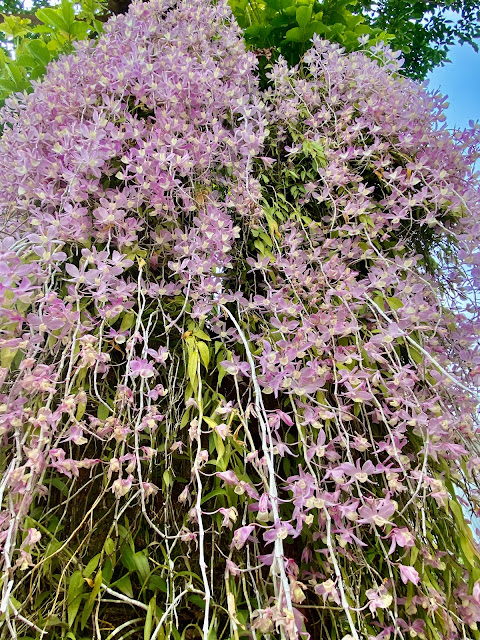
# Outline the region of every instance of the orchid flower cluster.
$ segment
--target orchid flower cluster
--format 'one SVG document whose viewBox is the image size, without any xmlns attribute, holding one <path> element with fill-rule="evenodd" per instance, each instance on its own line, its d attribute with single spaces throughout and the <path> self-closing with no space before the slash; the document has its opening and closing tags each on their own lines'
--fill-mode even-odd
<svg viewBox="0 0 480 640">
<path fill-rule="evenodd" d="M 1 112 L 0 167 L 1 252 L 0 417 L 0 494 L 1 638 L 109 638 L 129 637 L 219 640 L 249 638 L 381 640 L 477 638 L 480 619 L 480 556 L 468 518 L 480 514 L 477 394 L 480 378 L 478 283 L 480 279 L 480 196 L 473 168 L 480 140 L 478 129 L 450 134 L 442 124 L 444 100 L 402 76 L 398 56 L 382 45 L 347 55 L 339 46 L 316 39 L 298 69 L 276 62 L 263 91 L 256 80 L 256 55 L 247 51 L 226 3 L 203 0 L 134 2 L 127 15 L 111 19 L 98 41 L 77 43 L 74 53 L 52 64 L 31 95 L 11 96 Z"/>
</svg>

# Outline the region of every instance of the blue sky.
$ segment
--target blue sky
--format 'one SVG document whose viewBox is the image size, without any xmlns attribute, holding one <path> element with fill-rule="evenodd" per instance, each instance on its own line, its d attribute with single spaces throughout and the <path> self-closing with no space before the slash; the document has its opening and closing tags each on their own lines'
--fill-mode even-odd
<svg viewBox="0 0 480 640">
<path fill-rule="evenodd" d="M 468 126 L 469 120 L 480 120 L 480 54 L 475 53 L 471 46 L 465 45 L 451 48 L 449 56 L 451 63 L 447 63 L 444 67 L 434 69 L 429 75 L 429 89 L 433 90 L 440 88 L 441 93 L 449 97 L 449 106 L 446 113 L 448 126 L 463 128 Z"/>
<path fill-rule="evenodd" d="M 451 49 L 449 56 L 451 62 L 442 67 L 436 68 L 428 75 L 430 90 L 438 89 L 449 98 L 449 106 L 446 112 L 447 124 L 450 128 L 463 128 L 468 126 L 470 120 L 480 120 L 480 54 L 475 53 L 469 45 L 461 46 L 457 45 Z M 466 518 L 470 517 L 476 541 L 480 543 L 480 517 L 472 517 L 466 510 Z"/>
</svg>

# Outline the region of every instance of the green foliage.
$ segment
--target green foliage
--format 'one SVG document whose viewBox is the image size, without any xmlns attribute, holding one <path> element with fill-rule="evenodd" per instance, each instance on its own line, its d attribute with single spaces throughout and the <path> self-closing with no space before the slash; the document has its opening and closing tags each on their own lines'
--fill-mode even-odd
<svg viewBox="0 0 480 640">
<path fill-rule="evenodd" d="M 457 43 L 471 45 L 477 53 L 479 49 L 477 40 L 480 36 L 480 2 L 472 0 L 452 0 L 421 2 L 414 0 L 382 0 L 375 2 L 368 0 L 360 0 L 359 8 L 366 16 L 371 26 L 383 29 L 394 35 L 392 43 L 393 48 L 402 50 L 405 59 L 404 70 L 411 77 L 422 80 L 430 70 L 448 61 L 448 52 L 450 47 Z"/>
<path fill-rule="evenodd" d="M 17 14 L 26 12 L 25 4 L 26 4 L 24 0 L 3 0 L 2 4 L 3 12 L 7 14 Z M 44 0 L 31 0 L 27 5 L 31 8 L 28 10 L 35 10 L 41 7 L 48 6 L 48 3 Z"/>
<path fill-rule="evenodd" d="M 297 64 L 310 45 L 310 41 L 315 33 L 324 38 L 338 43 L 345 47 L 348 52 L 359 48 L 359 37 L 368 36 L 370 42 L 389 40 L 390 36 L 381 29 L 367 24 L 365 16 L 353 14 L 353 10 L 356 0 L 327 0 L 322 3 L 315 0 L 230 0 L 230 5 L 239 24 L 245 31 L 246 42 L 261 54 L 261 67 L 265 68 L 268 60 L 277 58 L 280 53 L 284 56 L 290 65 Z"/>
<path fill-rule="evenodd" d="M 310 45 L 311 38 L 317 34 L 328 40 L 340 43 L 348 52 L 359 48 L 359 37 L 368 36 L 370 45 L 380 41 L 389 41 L 394 50 L 401 50 L 405 59 L 404 72 L 412 78 L 423 79 L 430 70 L 448 60 L 448 50 L 455 43 L 468 43 L 478 52 L 477 40 L 480 36 L 480 3 L 469 0 L 437 2 L 418 2 L 414 0 L 384 0 L 378 3 L 367 0 L 283 0 L 230 0 L 230 6 L 240 26 L 244 29 L 247 43 L 261 54 L 261 68 L 265 67 L 269 59 L 274 59 L 281 53 L 290 65 L 297 64 L 303 54 Z"/>
<path fill-rule="evenodd" d="M 79 5 L 71 0 L 62 0 L 61 5 L 54 7 L 44 7 L 37 10 L 33 16 L 13 15 L 2 14 L 4 20 L 0 25 L 0 31 L 3 35 L 2 42 L 3 46 L 0 50 L 0 105 L 4 103 L 5 98 L 13 92 L 31 91 L 31 81 L 39 78 L 45 74 L 47 64 L 61 54 L 71 52 L 74 41 L 95 36 L 102 31 L 102 23 L 97 19 L 99 14 L 104 8 L 103 4 L 97 0 L 85 0 Z"/>
<path fill-rule="evenodd" d="M 307 49 L 314 34 L 338 43 L 350 51 L 360 48 L 359 38 L 368 37 L 369 44 L 389 40 L 393 49 L 402 51 L 405 60 L 404 72 L 412 78 L 423 79 L 431 69 L 448 61 L 448 49 L 456 43 L 468 43 L 478 52 L 477 40 L 480 36 L 480 3 L 470 0 L 448 0 L 441 2 L 419 2 L 415 0 L 383 0 L 379 2 L 367 0 L 230 0 L 230 5 L 239 24 L 244 30 L 247 44 L 259 54 L 259 64 L 262 77 L 279 54 L 283 55 L 290 65 L 297 64 Z M 0 105 L 11 92 L 29 90 L 30 82 L 42 76 L 49 61 L 70 50 L 73 41 L 87 37 L 92 37 L 101 32 L 102 24 L 98 19 L 99 15 L 105 15 L 106 3 L 100 0 L 85 0 L 79 5 L 67 0 L 59 7 L 52 8 L 43 0 L 33 0 L 33 13 L 26 13 L 22 0 L 5 0 L 3 19 L 0 32 L 4 34 L 0 59 Z M 32 45 L 31 40 L 36 40 L 39 44 Z M 11 59 L 13 49 L 15 61 Z"/>
</svg>

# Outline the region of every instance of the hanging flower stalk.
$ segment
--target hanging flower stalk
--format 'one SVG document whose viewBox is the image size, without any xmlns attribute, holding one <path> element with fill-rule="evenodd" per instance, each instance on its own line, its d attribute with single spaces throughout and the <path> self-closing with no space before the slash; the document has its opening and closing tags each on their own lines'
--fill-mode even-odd
<svg viewBox="0 0 480 640">
<path fill-rule="evenodd" d="M 441 125 L 443 100 L 401 76 L 396 56 L 382 46 L 347 55 L 336 46 L 316 39 L 299 69 L 276 63 L 263 93 L 255 78 L 255 57 L 247 51 L 224 3 L 152 1 L 110 21 L 98 42 L 79 43 L 74 53 L 55 62 L 31 95 L 11 97 L 2 111 L 3 134 L 0 143 L 0 199 L 4 232 L 1 248 L 1 428 L 0 535 L 2 580 L 1 637 L 46 637 L 245 638 L 476 638 L 480 611 L 480 555 L 467 519 L 478 513 L 476 395 L 479 374 L 477 285 L 479 277 L 478 187 L 472 172 L 478 144 L 478 130 L 450 133 Z"/>
</svg>

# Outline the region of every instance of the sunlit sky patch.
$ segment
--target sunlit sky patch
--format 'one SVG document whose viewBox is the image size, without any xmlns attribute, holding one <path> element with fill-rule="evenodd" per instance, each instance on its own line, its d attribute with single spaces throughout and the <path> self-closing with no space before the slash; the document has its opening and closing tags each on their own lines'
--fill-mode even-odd
<svg viewBox="0 0 480 640">
<path fill-rule="evenodd" d="M 451 62 L 442 67 L 436 68 L 428 76 L 430 90 L 439 89 L 444 95 L 448 95 L 449 106 L 446 113 L 448 126 L 462 128 L 468 126 L 470 120 L 480 121 L 480 54 L 476 53 L 469 45 L 464 46 L 456 46 L 451 49 L 449 57 Z"/>
</svg>

